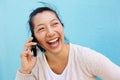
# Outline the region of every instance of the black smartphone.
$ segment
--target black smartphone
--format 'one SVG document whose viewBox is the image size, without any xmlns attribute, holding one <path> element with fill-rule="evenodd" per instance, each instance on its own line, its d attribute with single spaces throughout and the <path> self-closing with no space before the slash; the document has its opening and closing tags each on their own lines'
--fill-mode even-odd
<svg viewBox="0 0 120 80">
<path fill-rule="evenodd" d="M 31 49 L 33 53 L 33 57 L 34 55 L 36 58 L 37 54 L 37 53 L 36 49 L 37 45 L 32 46 L 32 49 Z M 32 36 L 33 38 L 32 42 L 37 42 L 34 36 Z"/>
<path fill-rule="evenodd" d="M 32 46 L 32 51 L 34 56 L 38 56 L 37 55 L 36 47 L 38 48 L 43 52 L 45 52 L 45 49 L 40 46 L 40 44 L 37 44 L 36 46 Z M 35 37 L 33 36 L 35 35 L 32 35 L 33 39 L 32 42 L 37 42 L 38 43 Z"/>
</svg>

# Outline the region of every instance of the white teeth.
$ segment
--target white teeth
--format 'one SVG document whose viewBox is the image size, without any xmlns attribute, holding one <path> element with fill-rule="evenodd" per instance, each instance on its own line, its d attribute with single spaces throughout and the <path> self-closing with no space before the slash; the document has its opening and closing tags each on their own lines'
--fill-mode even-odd
<svg viewBox="0 0 120 80">
<path fill-rule="evenodd" d="M 50 43 L 54 42 L 58 40 L 58 38 L 56 38 L 50 41 L 48 42 Z"/>
</svg>

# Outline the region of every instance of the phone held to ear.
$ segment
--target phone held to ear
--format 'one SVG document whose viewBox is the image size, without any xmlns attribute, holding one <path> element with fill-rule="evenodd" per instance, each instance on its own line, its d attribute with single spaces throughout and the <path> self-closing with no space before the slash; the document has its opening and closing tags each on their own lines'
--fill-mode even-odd
<svg viewBox="0 0 120 80">
<path fill-rule="evenodd" d="M 31 49 L 33 53 L 34 54 L 32 55 L 36 57 L 37 55 L 36 46 L 38 45 L 36 45 L 32 46 L 32 49 Z M 36 40 L 32 35 L 33 39 L 32 42 L 36 42 Z"/>
<path fill-rule="evenodd" d="M 34 55 L 36 58 L 37 55 L 36 46 L 32 46 L 33 57 Z"/>
</svg>

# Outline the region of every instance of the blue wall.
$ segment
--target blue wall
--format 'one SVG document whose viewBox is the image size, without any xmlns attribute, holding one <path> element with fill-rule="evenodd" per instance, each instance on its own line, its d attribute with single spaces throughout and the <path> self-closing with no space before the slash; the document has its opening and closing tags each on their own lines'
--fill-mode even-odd
<svg viewBox="0 0 120 80">
<path fill-rule="evenodd" d="M 120 0 L 68 0 L 42 0 L 48 2 L 49 2 L 55 5 L 56 5 L 57 8 L 63 21 L 65 26 L 66 36 L 69 38 L 70 42 L 82 45 L 88 47 L 89 47 L 103 54 L 113 61 L 115 63 L 120 66 L 120 4 Z M 27 22 L 29 13 L 35 8 L 40 5 L 36 2 L 41 0 L 0 0 L 0 80 L 14 80 L 16 75 L 16 71 L 19 69 L 20 65 L 20 53 L 22 52 L 23 46 L 25 42 L 30 36 L 29 34 Z"/>
</svg>

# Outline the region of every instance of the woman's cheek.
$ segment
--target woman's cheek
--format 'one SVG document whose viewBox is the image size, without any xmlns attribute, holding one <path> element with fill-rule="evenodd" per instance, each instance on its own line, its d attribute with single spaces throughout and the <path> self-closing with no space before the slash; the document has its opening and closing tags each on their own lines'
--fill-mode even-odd
<svg viewBox="0 0 120 80">
<path fill-rule="evenodd" d="M 64 30 L 62 26 L 61 26 L 57 28 L 57 31 L 63 34 L 64 34 Z"/>
<path fill-rule="evenodd" d="M 42 33 L 37 34 L 37 39 L 39 42 L 46 41 L 44 40 L 45 38 L 45 32 L 40 32 Z"/>
</svg>

